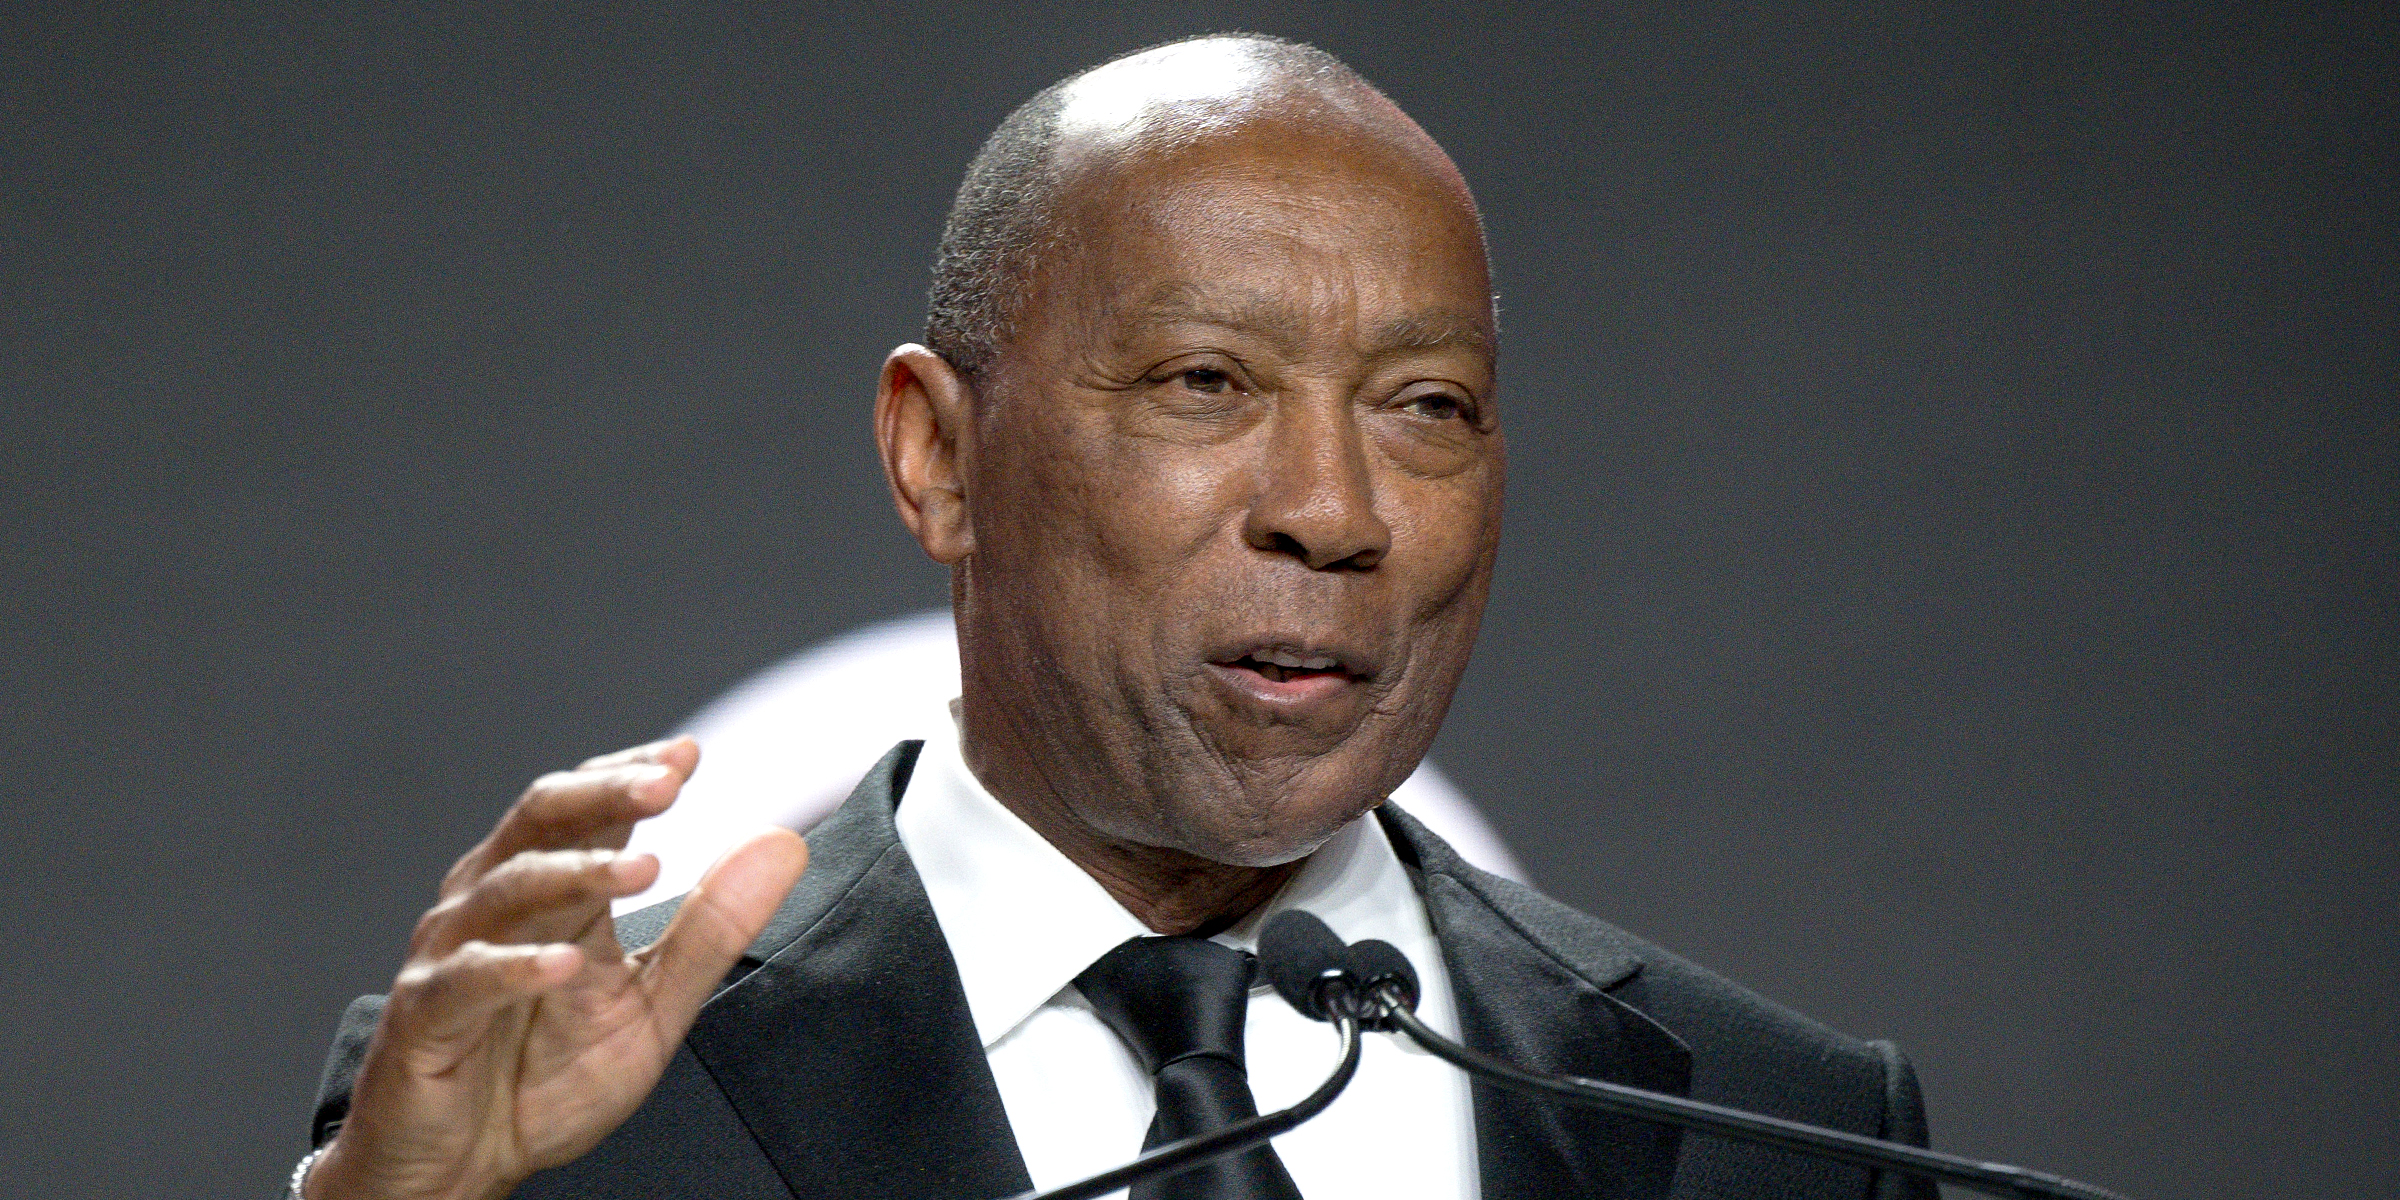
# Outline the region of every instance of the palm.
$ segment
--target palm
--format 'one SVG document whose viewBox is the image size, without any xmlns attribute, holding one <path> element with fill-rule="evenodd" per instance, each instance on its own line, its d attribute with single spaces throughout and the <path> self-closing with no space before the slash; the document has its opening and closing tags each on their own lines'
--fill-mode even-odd
<svg viewBox="0 0 2400 1200">
<path fill-rule="evenodd" d="M 643 981 L 638 964 L 618 951 L 614 961 L 598 958 L 566 992 L 533 1001 L 517 1046 L 495 1045 L 496 1069 L 518 1071 L 508 1131 L 525 1163 L 535 1169 L 561 1164 L 581 1154 L 637 1107 L 664 1070 L 692 1016 L 687 1012 L 663 1010 Z"/>
<path fill-rule="evenodd" d="M 789 831 L 767 831 L 730 850 L 695 887 L 657 943 L 629 955 L 616 940 L 608 902 L 646 888 L 656 875 L 656 860 L 618 855 L 632 822 L 665 809 L 696 762 L 697 746 L 682 739 L 599 759 L 537 782 L 484 841 L 460 860 L 443 886 L 443 900 L 422 920 L 353 1090 L 350 1118 L 311 1183 L 311 1196 L 498 1196 L 534 1170 L 565 1163 L 595 1145 L 638 1107 L 664 1071 L 696 1012 L 805 866 L 806 847 Z"/>
</svg>

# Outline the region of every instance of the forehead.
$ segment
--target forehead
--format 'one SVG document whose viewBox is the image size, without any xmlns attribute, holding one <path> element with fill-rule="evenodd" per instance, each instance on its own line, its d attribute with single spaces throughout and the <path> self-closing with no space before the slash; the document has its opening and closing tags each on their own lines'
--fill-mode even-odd
<svg viewBox="0 0 2400 1200">
<path fill-rule="evenodd" d="M 1064 306 L 1089 326 L 1238 317 L 1248 324 L 1372 327 L 1382 341 L 1465 340 L 1489 352 L 1494 335 L 1483 246 L 1471 200 L 1447 164 L 1352 132 L 1283 127 L 1240 131 L 1090 166 L 1069 179 L 1057 229 L 1064 252 L 1029 299 L 1036 309 Z"/>
</svg>

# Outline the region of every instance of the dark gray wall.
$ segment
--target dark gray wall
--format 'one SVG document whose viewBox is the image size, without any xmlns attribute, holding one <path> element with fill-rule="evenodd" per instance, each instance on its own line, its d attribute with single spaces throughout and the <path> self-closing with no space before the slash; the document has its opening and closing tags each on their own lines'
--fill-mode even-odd
<svg viewBox="0 0 2400 1200">
<path fill-rule="evenodd" d="M 871 456 L 866 414 L 877 355 L 915 330 L 930 240 L 963 160 L 1006 108 L 1060 73 L 1165 35 L 1240 26 L 1316 39 L 1381 82 L 1453 150 L 1487 206 L 1506 305 L 1513 525 L 1480 659 L 1438 750 L 1552 890 L 1852 1031 L 1898 1037 L 1921 1061 L 1942 1145 L 2051 1166 L 2150 1198 L 2384 1195 L 2400 1170 L 2395 763 L 2395 38 L 2388 22 L 2335 12 L 1670 6 L 1510 19 L 1491 11 L 1150 4 L 1084 16 L 1051 3 L 951 12 L 661 6 L 574 17 L 461 10 L 8 16 L 0 37 L 0 371 L 7 956 L 0 958 L 0 1192 L 46 1195 L 263 1195 L 297 1155 L 322 1040 L 344 999 L 382 986 L 438 873 L 533 773 L 661 730 L 749 667 L 854 622 L 940 601 L 944 582 L 897 530 Z"/>
</svg>

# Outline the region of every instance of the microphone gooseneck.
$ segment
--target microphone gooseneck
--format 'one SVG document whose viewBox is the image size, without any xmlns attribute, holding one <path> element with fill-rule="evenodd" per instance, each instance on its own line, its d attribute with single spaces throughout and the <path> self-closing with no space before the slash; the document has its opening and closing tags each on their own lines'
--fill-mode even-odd
<svg viewBox="0 0 2400 1200">
<path fill-rule="evenodd" d="M 1093 1200 L 1147 1180 L 1189 1169 L 1211 1160 L 1243 1151 L 1300 1126 L 1330 1105 L 1355 1075 L 1361 1047 L 1360 1026 L 1356 1018 L 1340 1014 L 1331 1018 L 1341 1037 L 1341 1060 L 1321 1087 L 1292 1106 L 1159 1147 L 1122 1166 L 1050 1190 L 1024 1193 L 1015 1200 Z"/>
<path fill-rule="evenodd" d="M 1862 1166 L 1901 1171 L 1996 1196 L 2053 1200 L 2126 1200 L 2122 1196 L 2091 1185 L 2011 1165 L 1991 1163 L 1709 1103 L 1596 1080 L 1528 1071 L 1449 1040 L 1425 1025 L 1412 1010 L 1390 1002 L 1393 993 L 1386 991 L 1383 1018 L 1389 1026 L 1453 1065 L 1515 1091 Z"/>
<path fill-rule="evenodd" d="M 1426 1026 L 1413 1010 L 1421 994 L 1415 971 L 1403 952 L 1383 941 L 1365 941 L 1349 947 L 1353 969 L 1363 982 L 1367 1001 L 1362 1021 L 1368 1028 L 1399 1033 L 1455 1066 L 1514 1091 L 1862 1166 L 1900 1171 L 1995 1195 L 2050 1200 L 2125 1200 L 2116 1193 L 2054 1175 L 2004 1164 L 1990 1163 L 1686 1098 L 1596 1080 L 1529 1071 L 1453 1041 Z M 1330 937 L 1322 922 L 1298 913 Z"/>
<path fill-rule="evenodd" d="M 1286 910 L 1267 925 L 1260 938 L 1260 969 L 1265 978 L 1298 1012 L 1336 1025 L 1341 1041 L 1341 1061 L 1317 1091 L 1288 1108 L 1157 1148 L 1121 1167 L 1051 1190 L 1025 1193 L 1014 1200 L 1089 1200 L 1256 1146 L 1311 1119 L 1332 1103 L 1353 1077 L 1360 1059 L 1362 1028 L 1398 1033 L 1462 1070 L 1514 1091 L 1837 1161 L 1920 1176 L 1997 1196 L 2046 1200 L 2126 1200 L 2117 1193 L 2043 1172 L 1969 1158 L 1599 1080 L 1529 1071 L 1451 1040 L 1427 1026 L 1413 1011 L 1421 993 L 1417 974 L 1404 952 L 1381 940 L 1345 945 L 1318 917 L 1300 910 Z"/>
<path fill-rule="evenodd" d="M 1293 1006 L 1314 1019 L 1334 1023 L 1340 1039 L 1340 1060 L 1327 1078 L 1313 1093 L 1287 1108 L 1239 1121 L 1219 1129 L 1157 1147 L 1124 1165 L 1067 1185 L 1020 1194 L 1012 1200 L 1091 1200 L 1250 1149 L 1295 1128 L 1318 1115 L 1349 1085 L 1357 1070 L 1361 1052 L 1361 1017 L 1374 1004 L 1361 978 L 1352 968 L 1351 950 L 1309 913 L 1301 925 L 1281 920 L 1271 921 L 1260 936 L 1260 972 Z"/>
</svg>

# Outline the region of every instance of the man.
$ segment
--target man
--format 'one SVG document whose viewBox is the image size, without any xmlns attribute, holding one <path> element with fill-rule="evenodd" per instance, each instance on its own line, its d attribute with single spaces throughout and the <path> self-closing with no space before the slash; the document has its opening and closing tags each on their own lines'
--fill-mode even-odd
<svg viewBox="0 0 2400 1200">
<path fill-rule="evenodd" d="M 1378 92 L 1321 52 L 1265 39 L 1215 37 L 1134 54 L 1048 89 L 1007 120 L 972 164 L 942 241 L 926 345 L 895 349 L 880 376 L 875 429 L 899 514 L 929 554 L 952 568 L 962 676 L 955 734 L 895 748 L 810 841 L 770 830 L 730 850 L 682 899 L 611 924 L 607 903 L 651 883 L 655 862 L 618 852 L 632 823 L 665 809 L 697 761 L 688 739 L 636 748 L 539 780 L 448 876 L 386 1004 L 355 1005 L 336 1044 L 300 1189 L 308 1196 L 997 1196 L 1074 1179 L 1159 1142 L 1290 1100 L 1329 1065 L 1328 1037 L 1254 982 L 1243 949 L 1271 910 L 1307 907 L 1348 937 L 1390 939 L 1423 971 L 1425 1019 L 1505 1058 L 1896 1138 L 1922 1139 L 1921 1106 L 1897 1052 L 1827 1031 L 1646 944 L 1471 867 L 1385 799 L 1425 754 L 1468 657 L 1497 551 L 1504 465 L 1495 383 L 1496 333 L 1479 218 L 1463 179 L 1428 136 Z M 1378 1037 L 1352 1090 L 1314 1124 L 1137 1196 L 1927 1196 L 1900 1181 L 1491 1091 Z"/>
<path fill-rule="evenodd" d="M 659 873 L 644 892 L 612 901 L 612 912 L 624 914 L 681 896 L 725 849 L 767 824 L 805 833 L 835 810 L 891 744 L 940 737 L 952 726 L 947 703 L 961 692 L 955 627 L 950 611 L 936 610 L 870 623 L 795 653 L 745 679 L 700 709 L 679 728 L 701 746 L 700 764 L 668 810 L 635 826 L 624 849 L 658 859 Z M 1389 797 L 1473 865 L 1508 879 L 1523 880 L 1523 870 L 1471 800 L 1428 758 Z"/>
</svg>

